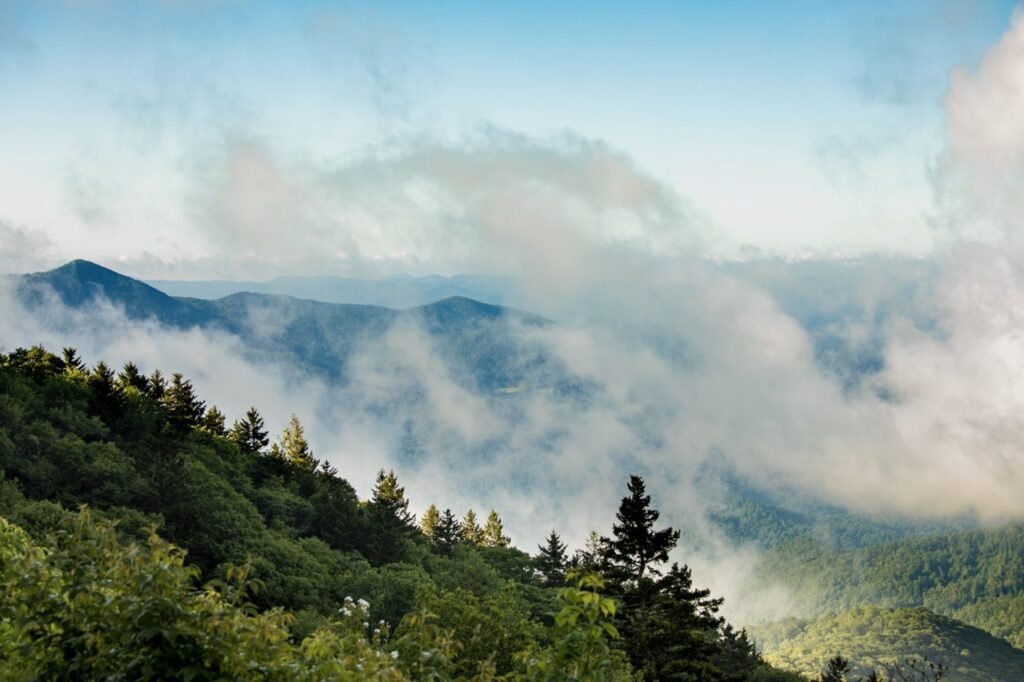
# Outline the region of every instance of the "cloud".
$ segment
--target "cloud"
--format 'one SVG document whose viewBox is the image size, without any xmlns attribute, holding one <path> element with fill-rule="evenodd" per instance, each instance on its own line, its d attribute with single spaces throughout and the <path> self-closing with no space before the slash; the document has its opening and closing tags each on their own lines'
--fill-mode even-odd
<svg viewBox="0 0 1024 682">
<path fill-rule="evenodd" d="M 55 262 L 53 255 L 53 244 L 43 232 L 22 227 L 14 226 L 0 219 L 0 274 L 21 273 L 42 270 L 53 266 Z"/>
<path fill-rule="evenodd" d="M 1018 10 L 1014 14 L 1009 28 L 996 45 L 990 49 L 977 69 L 959 68 L 953 71 L 945 101 L 947 149 L 936 165 L 936 185 L 940 211 L 939 222 L 957 235 L 964 237 L 1001 238 L 1017 242 L 1021 216 L 1024 212 L 1024 195 L 1019 191 L 1024 184 L 1024 11 Z"/>
</svg>

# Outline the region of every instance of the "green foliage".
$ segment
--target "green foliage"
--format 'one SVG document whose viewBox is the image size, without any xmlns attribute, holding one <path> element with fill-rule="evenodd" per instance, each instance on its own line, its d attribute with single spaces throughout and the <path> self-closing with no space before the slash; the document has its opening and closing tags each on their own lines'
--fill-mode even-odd
<svg viewBox="0 0 1024 682">
<path fill-rule="evenodd" d="M 775 642 L 765 657 L 773 664 L 815 676 L 839 653 L 850 661 L 850 674 L 847 679 L 868 675 L 872 670 L 883 671 L 893 666 L 906 668 L 908 661 L 925 659 L 946 666 L 948 680 L 1015 680 L 1024 669 L 1024 652 L 981 630 L 921 608 L 892 609 L 866 606 L 791 625 L 788 633 L 774 634 Z"/>
<path fill-rule="evenodd" d="M 242 419 L 235 421 L 229 434 L 229 438 L 246 454 L 259 454 L 269 443 L 268 434 L 264 427 L 264 421 L 255 407 L 250 407 Z"/>
<path fill-rule="evenodd" d="M 686 623 L 687 606 L 669 603 L 670 598 L 692 600 L 700 609 L 707 592 L 688 591 L 689 572 L 675 567 L 648 600 L 653 620 L 643 620 L 619 582 L 604 596 L 602 578 L 576 573 L 571 586 L 557 592 L 552 586 L 565 565 L 565 547 L 555 533 L 543 585 L 532 557 L 512 547 L 495 510 L 480 529 L 473 514 L 461 525 L 450 511 L 424 515 L 424 533 L 416 527 L 404 490 L 393 471 L 379 473 L 371 500 L 360 501 L 351 485 L 314 459 L 296 417 L 285 431 L 274 456 L 269 456 L 262 418 L 254 407 L 225 434 L 223 414 L 203 404 L 184 375 L 174 373 L 169 384 L 157 369 L 147 378 L 130 362 L 117 376 L 101 362 L 90 372 L 73 351 L 61 359 L 38 347 L 0 355 L 0 517 L 0 589 L 0 679 L 465 679 L 479 680 L 630 679 L 629 641 L 614 638 L 618 621 L 624 632 L 640 621 L 653 638 L 668 621 Z M 712 665 L 725 669 L 745 652 L 743 638 L 721 635 L 738 653 L 719 645 Z M 674 634 L 664 648 L 674 656 L 686 656 Z M 593 535 L 588 562 L 600 563 L 598 535 Z M 717 622 L 705 636 L 719 642 Z M 90 512 L 70 513 L 85 504 Z"/>
<path fill-rule="evenodd" d="M 565 583 L 567 564 L 566 550 L 567 546 L 561 542 L 560 537 L 553 529 L 546 539 L 545 545 L 538 546 L 538 554 L 535 560 L 536 570 L 540 575 L 543 582 L 546 586 L 556 586 Z"/>
<path fill-rule="evenodd" d="M 543 650 L 526 653 L 526 672 L 519 678 L 523 680 L 551 682 L 566 680 L 598 682 L 633 679 L 628 666 L 609 644 L 620 636 L 613 622 L 616 614 L 616 604 L 614 600 L 603 595 L 604 581 L 598 574 L 571 571 L 567 579 L 571 584 L 558 592 L 561 608 L 556 616 L 552 644 Z"/>
<path fill-rule="evenodd" d="M 1012 524 L 1001 528 L 963 531 L 897 541 L 851 550 L 838 550 L 809 539 L 795 541 L 766 554 L 762 562 L 761 573 L 765 582 L 782 581 L 792 589 L 794 610 L 813 616 L 826 612 L 871 604 L 893 607 L 911 607 L 920 606 L 982 628 L 1019 646 L 1024 645 L 1024 559 L 1020 549 L 1024 544 L 1024 524 Z"/>
<path fill-rule="evenodd" d="M 499 516 L 495 510 L 491 510 L 489 513 L 481 534 L 480 544 L 486 547 L 506 547 L 510 545 L 511 539 L 504 534 L 503 524 Z"/>
<path fill-rule="evenodd" d="M 658 575 L 654 565 L 668 561 L 668 553 L 677 543 L 681 533 L 671 528 L 655 530 L 654 525 L 660 515 L 658 511 L 650 507 L 651 497 L 645 494 L 645 482 L 638 476 L 631 476 L 627 486 L 630 494 L 623 498 L 616 516 L 617 522 L 613 527 L 613 538 L 601 538 L 604 558 L 616 573 L 621 573 L 623 578 L 638 581 L 647 576 L 648 572 Z"/>
</svg>

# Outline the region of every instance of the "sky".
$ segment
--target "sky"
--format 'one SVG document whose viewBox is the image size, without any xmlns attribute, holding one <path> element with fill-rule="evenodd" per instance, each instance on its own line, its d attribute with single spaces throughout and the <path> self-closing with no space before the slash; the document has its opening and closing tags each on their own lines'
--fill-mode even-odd
<svg viewBox="0 0 1024 682">
<path fill-rule="evenodd" d="M 590 181 L 607 190 L 627 170 L 674 204 L 670 241 L 655 235 L 644 248 L 662 253 L 685 250 L 722 258 L 756 255 L 932 254 L 946 234 L 935 228 L 935 167 L 946 146 L 944 103 L 954 69 L 973 69 L 1009 26 L 1015 3 L 1005 0 L 870 2 L 778 2 L 517 3 L 505 7 L 471 2 L 245 2 L 230 0 L 168 0 L 148 2 L 0 0 L 0 270 L 18 272 L 46 267 L 76 257 L 95 259 L 137 276 L 220 277 L 318 273 L 361 274 L 515 270 L 470 248 L 477 226 L 463 223 L 438 178 L 455 159 L 490 158 L 494 179 L 541 182 L 558 161 L 588 165 Z M 622 226 L 605 230 L 605 238 L 644 241 L 650 236 Z M 279 235 L 300 233 L 307 249 Z"/>
</svg>

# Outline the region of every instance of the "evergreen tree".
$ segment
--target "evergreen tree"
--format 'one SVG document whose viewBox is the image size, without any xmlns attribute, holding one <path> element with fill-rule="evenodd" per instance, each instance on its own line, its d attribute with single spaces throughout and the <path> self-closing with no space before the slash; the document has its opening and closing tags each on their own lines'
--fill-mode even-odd
<svg viewBox="0 0 1024 682">
<path fill-rule="evenodd" d="M 280 442 L 273 445 L 271 455 L 283 460 L 300 470 L 312 473 L 317 469 L 319 462 L 314 456 L 304 436 L 304 430 L 296 415 L 292 413 L 288 426 L 284 429 Z"/>
<path fill-rule="evenodd" d="M 613 525 L 613 539 L 601 537 L 604 559 L 609 563 L 618 578 L 639 581 L 649 572 L 655 576 L 660 574 L 653 565 L 668 561 L 668 554 L 677 544 L 680 532 L 670 528 L 655 530 L 654 525 L 661 513 L 650 507 L 651 497 L 645 494 L 645 484 L 640 476 L 631 476 L 628 485 L 629 495 L 623 498 L 616 516 L 618 523 Z"/>
<path fill-rule="evenodd" d="M 111 423 L 121 412 L 121 397 L 116 389 L 113 371 L 101 360 L 88 375 L 87 384 L 91 393 L 91 405 L 93 412 L 107 423 Z"/>
<path fill-rule="evenodd" d="M 225 415 L 215 406 L 211 406 L 201 420 L 200 427 L 204 430 L 212 434 L 220 436 L 227 436 L 227 431 L 225 425 Z"/>
<path fill-rule="evenodd" d="M 566 544 L 562 543 L 556 531 L 552 530 L 546 540 L 546 544 L 538 546 L 539 552 L 534 561 L 536 569 L 543 579 L 544 585 L 549 587 L 562 586 L 565 582 L 567 565 Z"/>
<path fill-rule="evenodd" d="M 399 485 L 397 478 L 393 469 L 385 473 L 384 469 L 380 469 L 377 475 L 372 497 L 372 504 L 381 509 L 389 512 L 403 525 L 414 527 L 414 517 L 408 510 L 409 502 L 405 495 L 405 488 Z"/>
<path fill-rule="evenodd" d="M 821 682 L 844 682 L 846 679 L 846 675 L 850 670 L 850 662 L 838 654 L 828 661 L 825 669 L 821 674 Z"/>
<path fill-rule="evenodd" d="M 596 531 L 591 531 L 588 536 L 583 548 L 577 549 L 569 563 L 572 568 L 577 568 L 587 572 L 601 572 L 601 566 L 602 546 L 601 539 Z"/>
<path fill-rule="evenodd" d="M 75 348 L 71 347 L 63 347 L 63 354 L 64 371 L 68 374 L 83 374 L 87 373 L 86 367 L 80 358 Z"/>
<path fill-rule="evenodd" d="M 446 508 L 440 516 L 438 523 L 436 524 L 433 538 L 437 546 L 446 551 L 458 544 L 460 537 L 460 524 L 450 509 Z"/>
<path fill-rule="evenodd" d="M 147 392 L 148 384 L 147 379 L 141 373 L 136 365 L 131 362 L 127 362 L 117 377 L 117 389 L 123 393 L 133 390 L 143 393 Z"/>
<path fill-rule="evenodd" d="M 420 521 L 420 528 L 422 533 L 429 539 L 434 540 L 438 524 L 440 520 L 440 513 L 435 504 L 432 503 L 423 514 Z"/>
<path fill-rule="evenodd" d="M 408 510 L 409 502 L 405 495 L 405 490 L 399 483 L 393 470 L 386 472 L 382 468 L 378 473 L 371 500 L 367 506 L 369 527 L 373 529 L 367 541 L 366 552 L 367 558 L 373 563 L 378 565 L 398 561 L 403 557 L 409 540 L 417 531 L 414 517 Z"/>
<path fill-rule="evenodd" d="M 255 407 L 250 407 L 243 418 L 235 421 L 228 436 L 246 454 L 259 454 L 269 443 L 268 433 L 264 428 L 264 421 Z"/>
<path fill-rule="evenodd" d="M 460 540 L 466 544 L 473 546 L 480 546 L 483 541 L 483 530 L 478 524 L 475 513 L 472 509 L 469 509 L 464 516 L 460 524 Z"/>
<path fill-rule="evenodd" d="M 491 510 L 483 529 L 482 545 L 488 547 L 508 547 L 511 542 L 510 538 L 503 533 L 503 525 L 500 518 L 495 510 Z"/>
<path fill-rule="evenodd" d="M 167 382 L 158 368 L 147 378 L 147 393 L 154 399 L 158 401 L 162 399 L 167 387 Z"/>
<path fill-rule="evenodd" d="M 163 395 L 161 402 L 167 413 L 168 420 L 175 429 L 182 432 L 187 432 L 190 428 L 198 426 L 205 412 L 205 406 L 203 401 L 199 400 L 194 391 L 191 381 L 185 379 L 181 373 L 173 373 L 170 384 Z"/>
</svg>

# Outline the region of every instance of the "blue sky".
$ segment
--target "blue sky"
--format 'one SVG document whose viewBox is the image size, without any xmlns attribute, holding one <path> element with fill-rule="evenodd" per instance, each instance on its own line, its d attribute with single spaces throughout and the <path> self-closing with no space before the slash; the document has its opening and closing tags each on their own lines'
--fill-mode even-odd
<svg viewBox="0 0 1024 682">
<path fill-rule="evenodd" d="M 316 203 L 326 182 L 356 165 L 400 157 L 417 144 L 481 147 L 481 130 L 524 137 L 537 147 L 566 136 L 605 145 L 639 175 L 665 185 L 708 229 L 700 248 L 716 255 L 733 255 L 744 245 L 775 254 L 883 251 L 926 254 L 935 241 L 927 220 L 933 199 L 928 170 L 943 147 L 943 100 L 951 68 L 973 66 L 1009 27 L 1013 1 L 532 3 L 410 2 L 238 2 L 227 0 L 0 2 L 0 239 L 32 245 L 52 260 L 80 256 L 129 263 L 139 273 L 147 262 L 192 263 L 229 254 L 215 224 L 232 148 L 256 149 L 285 200 L 315 205 L 320 230 L 361 230 L 332 212 L 346 212 L 343 200 Z M 392 208 L 385 197 L 376 207 L 360 206 L 363 219 L 379 225 L 372 240 L 350 235 L 363 257 L 384 258 L 403 249 L 385 234 Z M 12 255 L 7 247 L 7 269 L 35 262 L 39 253 Z M 426 268 L 463 267 L 435 260 L 419 261 Z M 271 262 L 279 255 L 271 249 L 251 256 Z"/>
</svg>

